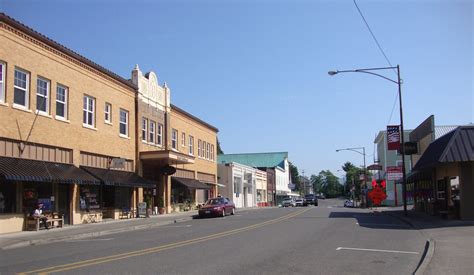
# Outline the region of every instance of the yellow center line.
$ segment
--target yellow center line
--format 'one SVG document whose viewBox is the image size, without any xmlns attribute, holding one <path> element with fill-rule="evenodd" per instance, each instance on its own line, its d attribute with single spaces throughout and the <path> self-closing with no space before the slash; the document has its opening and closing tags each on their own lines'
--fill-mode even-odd
<svg viewBox="0 0 474 275">
<path fill-rule="evenodd" d="M 61 265 L 55 266 L 19 273 L 20 274 L 29 274 L 33 273 L 46 274 L 65 271 L 108 262 L 115 261 L 127 258 L 139 256 L 147 254 L 155 253 L 171 249 L 189 245 L 223 237 L 247 231 L 265 226 L 283 221 L 299 215 L 309 210 L 310 209 L 305 209 L 282 216 L 281 217 L 252 225 L 236 229 L 188 240 L 173 243 L 145 249 L 129 252 L 92 259 Z"/>
</svg>

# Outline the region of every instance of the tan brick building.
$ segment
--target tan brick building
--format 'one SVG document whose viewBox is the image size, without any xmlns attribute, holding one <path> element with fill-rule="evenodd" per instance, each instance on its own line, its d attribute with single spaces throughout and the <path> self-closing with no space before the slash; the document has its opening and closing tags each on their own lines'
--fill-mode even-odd
<svg viewBox="0 0 474 275">
<path fill-rule="evenodd" d="M 145 182 L 134 174 L 136 165 L 135 85 L 7 16 L 0 13 L 0 192 L 4 198 L 0 206 L 0 233 L 23 230 L 25 218 L 39 202 L 43 203 L 46 211 L 63 212 L 67 223 L 76 224 L 89 221 L 93 212 L 95 220 L 105 217 L 117 218 L 121 208 L 134 206 L 138 200 L 138 186 L 146 186 Z"/>
<path fill-rule="evenodd" d="M 170 90 L 166 84 L 159 86 L 157 75 L 152 72 L 143 75 L 137 66 L 132 72 L 132 80 L 127 80 L 68 49 L 0 12 L 0 234 L 24 230 L 31 220 L 31 214 L 39 203 L 43 204 L 43 211 L 64 215 L 65 223 L 78 224 L 99 221 L 105 218 L 119 219 L 125 215 L 131 217 L 136 215 L 139 203 L 147 201 L 147 207 L 153 209 L 163 205 L 166 212 L 180 211 L 202 202 L 210 196 L 216 195 L 216 145 L 218 129 L 170 103 Z"/>
<path fill-rule="evenodd" d="M 217 170 L 215 149 L 218 129 L 170 103 L 170 90 L 165 83 L 160 87 L 156 73 L 150 72 L 144 75 L 137 65 L 132 72 L 132 82 L 138 86 L 137 115 L 138 135 L 139 167 L 140 174 L 155 184 L 155 188 L 144 188 L 143 193 L 143 200 L 155 207 L 164 207 L 166 212 L 181 211 L 205 201 L 208 197 L 216 195 L 216 178 Z"/>
</svg>

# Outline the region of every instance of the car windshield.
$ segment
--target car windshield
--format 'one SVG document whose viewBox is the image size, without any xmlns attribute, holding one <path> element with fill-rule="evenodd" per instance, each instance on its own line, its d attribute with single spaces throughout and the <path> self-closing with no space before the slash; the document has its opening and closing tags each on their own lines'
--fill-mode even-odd
<svg viewBox="0 0 474 275">
<path fill-rule="evenodd" d="M 209 199 L 206 203 L 205 205 L 216 205 L 223 204 L 224 202 L 224 200 L 222 199 Z"/>
<path fill-rule="evenodd" d="M 315 196 L 313 195 L 309 195 L 305 196 L 305 198 L 313 198 Z"/>
</svg>

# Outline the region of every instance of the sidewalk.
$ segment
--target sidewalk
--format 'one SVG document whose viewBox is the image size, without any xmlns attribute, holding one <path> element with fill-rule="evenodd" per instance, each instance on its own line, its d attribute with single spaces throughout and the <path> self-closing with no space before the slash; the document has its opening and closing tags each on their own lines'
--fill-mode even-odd
<svg viewBox="0 0 474 275">
<path fill-rule="evenodd" d="M 19 247 L 57 242 L 67 240 L 88 238 L 135 230 L 150 228 L 189 220 L 193 219 L 193 215 L 197 215 L 197 211 L 184 212 L 161 215 L 155 215 L 148 218 L 140 218 L 116 220 L 108 220 L 97 223 L 74 225 L 66 225 L 62 228 L 55 228 L 50 230 L 30 231 L 26 231 L 4 234 L 0 235 L 0 249 L 4 250 Z"/>
<path fill-rule="evenodd" d="M 427 252 L 426 256 L 419 268 L 420 274 L 474 274 L 474 221 L 449 220 L 436 216 L 431 216 L 425 213 L 409 210 L 407 218 L 404 215 L 403 208 L 397 207 L 392 208 L 378 208 L 381 212 L 392 216 L 398 218 L 418 230 L 430 240 L 430 247 Z"/>
</svg>

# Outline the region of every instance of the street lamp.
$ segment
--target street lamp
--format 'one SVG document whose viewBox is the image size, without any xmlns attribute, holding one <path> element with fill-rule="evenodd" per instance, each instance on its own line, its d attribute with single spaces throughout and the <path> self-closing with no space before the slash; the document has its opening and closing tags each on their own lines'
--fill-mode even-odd
<svg viewBox="0 0 474 275">
<path fill-rule="evenodd" d="M 366 161 L 365 157 L 366 157 L 365 151 L 365 147 L 351 147 L 353 148 L 336 149 L 336 152 L 343 151 L 352 151 L 360 154 L 363 155 L 364 166 L 364 182 L 365 188 L 367 187 L 366 178 L 367 178 L 366 169 Z M 360 151 L 358 150 L 362 150 L 362 152 Z"/>
<path fill-rule="evenodd" d="M 402 166 L 402 187 L 404 210 L 404 215 L 407 216 L 406 181 L 405 157 L 404 138 L 403 115 L 402 103 L 401 88 L 400 68 L 399 64 L 395 67 L 368 68 L 363 69 L 347 70 L 338 71 L 340 70 L 330 71 L 327 73 L 331 76 L 341 73 L 352 73 L 350 72 L 359 73 L 364 73 L 374 75 L 394 83 L 398 85 L 398 91 L 400 106 L 400 120 L 401 142 Z M 373 72 L 371 71 L 386 70 L 394 70 L 395 68 L 397 71 L 397 80 L 394 80 L 382 75 Z"/>
</svg>

